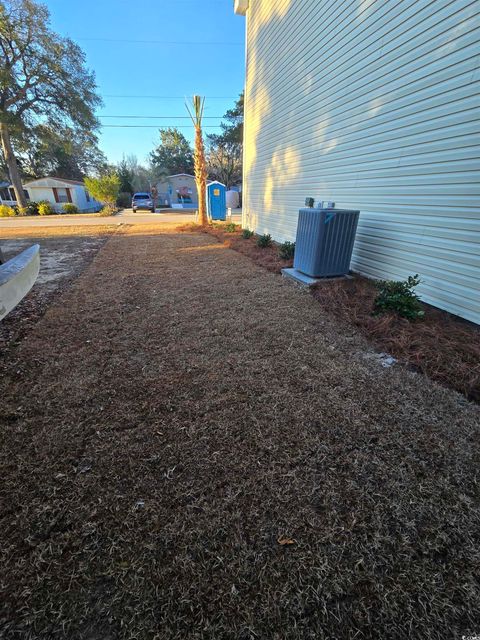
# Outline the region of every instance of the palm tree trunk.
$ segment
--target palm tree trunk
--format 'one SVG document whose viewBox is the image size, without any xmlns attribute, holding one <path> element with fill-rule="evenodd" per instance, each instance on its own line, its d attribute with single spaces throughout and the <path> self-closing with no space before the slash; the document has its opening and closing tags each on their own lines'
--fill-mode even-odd
<svg viewBox="0 0 480 640">
<path fill-rule="evenodd" d="M 7 125 L 4 123 L 0 123 L 0 134 L 5 161 L 7 165 L 11 182 L 16 196 L 17 204 L 20 208 L 25 208 L 27 205 L 27 201 L 23 189 L 21 178 L 16 160 L 11 143 L 10 136 Z"/>
<path fill-rule="evenodd" d="M 195 168 L 195 178 L 198 196 L 198 224 L 204 227 L 207 223 L 206 198 L 206 187 L 207 173 L 204 146 L 201 127 L 197 126 L 195 128 L 195 160 L 194 164 Z"/>
</svg>

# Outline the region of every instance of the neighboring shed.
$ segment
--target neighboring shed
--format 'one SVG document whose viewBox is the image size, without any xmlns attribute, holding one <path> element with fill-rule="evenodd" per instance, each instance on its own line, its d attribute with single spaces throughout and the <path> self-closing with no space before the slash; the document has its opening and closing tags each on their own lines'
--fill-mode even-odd
<svg viewBox="0 0 480 640">
<path fill-rule="evenodd" d="M 72 203 L 76 205 L 81 212 L 91 212 L 98 211 L 102 204 L 95 200 L 88 192 L 83 182 L 53 177 L 47 177 L 38 179 L 25 183 L 25 187 L 29 194 L 29 198 L 33 201 L 37 202 L 42 201 L 47 201 L 51 203 L 57 211 L 61 212 L 63 204 L 68 203 Z"/>
<path fill-rule="evenodd" d="M 339 208 L 361 209 L 352 265 L 356 271 L 377 278 L 401 279 L 418 272 L 423 282 L 419 289 L 423 300 L 480 324 L 480 79 L 478 63 L 480 40 L 480 4 L 465 0 L 413 0 L 377 2 L 370 0 L 348 3 L 331 0 L 250 0 L 235 0 L 235 11 L 247 15 L 247 41 L 243 199 L 244 225 L 280 240 L 295 240 L 298 210 L 307 196 L 334 201 Z"/>
<path fill-rule="evenodd" d="M 160 206 L 164 203 L 177 208 L 193 208 L 198 206 L 198 200 L 195 177 L 189 174 L 182 173 L 169 176 L 157 183 L 158 194 L 158 202 Z"/>
</svg>

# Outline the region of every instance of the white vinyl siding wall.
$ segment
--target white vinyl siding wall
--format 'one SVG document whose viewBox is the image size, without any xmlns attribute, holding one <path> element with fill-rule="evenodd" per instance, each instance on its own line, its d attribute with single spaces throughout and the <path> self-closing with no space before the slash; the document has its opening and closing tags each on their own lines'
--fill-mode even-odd
<svg viewBox="0 0 480 640">
<path fill-rule="evenodd" d="M 297 213 L 307 196 L 334 201 L 339 208 L 354 208 L 362 210 L 351 268 L 372 277 L 399 279 L 418 272 L 423 282 L 419 290 L 425 301 L 480 324 L 480 2 L 465 0 L 275 0 L 250 0 L 247 16 L 247 59 L 244 191 L 244 224 L 260 233 L 269 233 L 277 240 L 295 240 Z"/>
</svg>

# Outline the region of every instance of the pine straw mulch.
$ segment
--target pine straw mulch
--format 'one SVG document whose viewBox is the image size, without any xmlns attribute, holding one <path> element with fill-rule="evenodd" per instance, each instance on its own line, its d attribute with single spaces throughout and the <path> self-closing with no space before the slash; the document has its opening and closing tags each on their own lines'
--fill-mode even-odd
<svg viewBox="0 0 480 640">
<path fill-rule="evenodd" d="M 430 640 L 476 633 L 480 628 L 479 408 L 459 395 L 401 367 L 381 368 L 362 336 L 333 320 L 311 296 L 202 234 L 159 234 L 114 235 L 67 293 L 53 305 L 19 347 L 0 382 L 2 401 L 0 460 L 0 637 L 8 640 L 253 639 L 294 640 L 385 638 Z"/>
<path fill-rule="evenodd" d="M 357 328 L 379 349 L 387 352 L 401 362 L 428 376 L 432 379 L 461 393 L 471 400 L 480 402 L 480 327 L 446 312 L 423 303 L 425 318 L 421 321 L 412 322 L 393 314 L 374 315 L 374 302 L 377 292 L 373 281 L 354 274 L 351 279 L 339 279 L 327 280 L 312 288 L 313 297 L 320 302 L 323 308 L 336 318 Z M 207 232 L 213 235 L 226 246 L 247 255 L 257 264 L 273 272 L 280 273 L 281 269 L 293 265 L 293 260 L 285 261 L 278 257 L 278 244 L 263 250 L 257 246 L 255 236 L 248 240 L 242 239 L 240 230 L 227 234 L 222 224 L 205 228 Z M 186 225 L 178 230 L 203 230 L 197 225 Z"/>
<path fill-rule="evenodd" d="M 336 317 L 355 326 L 379 348 L 386 351 L 402 362 L 429 376 L 430 378 L 462 393 L 469 399 L 480 402 L 480 327 L 426 304 L 422 304 L 425 312 L 424 320 L 412 322 L 391 313 L 379 315 L 373 315 L 374 301 L 378 292 L 371 280 L 356 275 L 350 280 L 337 280 L 316 285 L 312 292 L 315 298 Z"/>
</svg>

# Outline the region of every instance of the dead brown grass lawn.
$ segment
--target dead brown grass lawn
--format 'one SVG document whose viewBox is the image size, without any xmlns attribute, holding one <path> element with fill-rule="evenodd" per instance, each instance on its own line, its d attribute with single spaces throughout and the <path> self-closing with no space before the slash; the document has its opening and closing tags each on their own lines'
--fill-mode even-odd
<svg viewBox="0 0 480 640">
<path fill-rule="evenodd" d="M 0 376 L 4 362 L 2 356 L 6 356 L 9 349 L 15 348 L 44 314 L 53 301 L 68 289 L 72 283 L 93 259 L 96 253 L 105 243 L 111 233 L 111 229 L 86 227 L 74 227 L 72 234 L 66 234 L 70 229 L 46 228 L 35 229 L 35 235 L 31 233 L 34 229 L 29 229 L 26 235 L 23 229 L 12 229 L 10 234 L 5 234 L 0 243 L 4 258 L 9 259 L 31 245 L 36 243 L 40 245 L 41 264 L 39 278 L 30 292 L 12 312 L 0 322 Z"/>
<path fill-rule="evenodd" d="M 220 245 L 208 235 L 188 234 L 132 235 L 127 231 L 113 236 L 69 291 L 49 310 L 8 362 L 0 387 L 2 401 L 0 460 L 0 637 L 10 640 L 244 639 L 300 640 L 378 638 L 436 639 L 478 632 L 480 625 L 479 453 L 480 409 L 459 395 L 403 368 L 382 369 L 362 337 L 327 314 L 313 297 Z"/>
<path fill-rule="evenodd" d="M 392 355 L 402 363 L 463 394 L 469 399 L 480 403 L 480 327 L 448 313 L 424 304 L 425 317 L 423 321 L 412 322 L 392 314 L 373 315 L 374 301 L 377 294 L 373 281 L 355 275 L 351 280 L 327 280 L 312 289 L 313 297 L 322 304 L 322 308 L 338 320 L 353 326 L 367 337 L 375 347 Z M 285 261 L 279 258 L 277 245 L 264 249 L 257 247 L 255 237 L 246 240 L 241 237 L 241 232 L 226 233 L 222 225 L 202 229 L 197 225 L 186 225 L 179 230 L 193 230 L 206 232 L 216 237 L 225 246 L 236 250 L 252 259 L 256 264 L 276 273 L 280 273 L 282 268 L 293 266 L 293 260 Z"/>
<path fill-rule="evenodd" d="M 280 273 L 283 268 L 291 267 L 293 264 L 293 260 L 285 260 L 280 258 L 278 245 L 273 242 L 271 247 L 262 248 L 257 245 L 257 237 L 253 236 L 248 239 L 243 239 L 240 225 L 235 232 L 225 232 L 225 224 L 217 223 L 203 228 L 196 224 L 177 225 L 177 230 L 181 232 L 194 232 L 207 233 L 218 239 L 226 248 L 230 248 L 250 258 L 256 264 L 274 273 Z"/>
<path fill-rule="evenodd" d="M 0 239 L 15 238 L 36 238 L 57 237 L 57 238 L 64 237 L 85 236 L 112 235 L 118 231 L 118 227 L 110 225 L 94 225 L 62 226 L 48 226 L 2 227 L 0 224 Z"/>
</svg>

